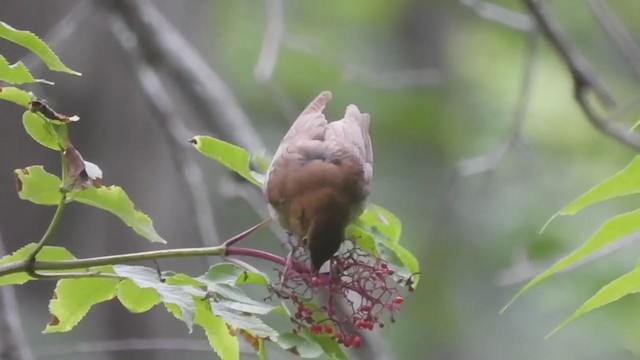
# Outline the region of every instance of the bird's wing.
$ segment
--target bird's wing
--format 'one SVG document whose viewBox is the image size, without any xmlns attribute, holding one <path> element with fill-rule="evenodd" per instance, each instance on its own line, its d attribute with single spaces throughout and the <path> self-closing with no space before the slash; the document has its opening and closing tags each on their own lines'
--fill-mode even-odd
<svg viewBox="0 0 640 360">
<path fill-rule="evenodd" d="M 345 117 L 341 120 L 332 122 L 328 124 L 325 136 L 325 141 L 330 149 L 335 149 L 333 156 L 338 157 L 354 156 L 362 167 L 364 172 L 364 181 L 367 186 L 370 184 L 373 171 L 373 155 L 369 131 L 370 115 L 361 113 L 355 105 L 349 105 L 346 110 Z"/>
</svg>

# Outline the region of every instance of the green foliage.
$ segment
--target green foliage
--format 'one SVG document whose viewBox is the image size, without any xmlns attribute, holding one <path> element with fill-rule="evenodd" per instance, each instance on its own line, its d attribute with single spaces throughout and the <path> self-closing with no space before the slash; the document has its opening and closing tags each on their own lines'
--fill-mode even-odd
<svg viewBox="0 0 640 360">
<path fill-rule="evenodd" d="M 59 152 L 65 146 L 64 142 L 59 139 L 58 134 L 51 123 L 45 118 L 40 115 L 30 111 L 26 111 L 23 115 L 23 125 L 27 133 L 37 142 L 43 146 Z"/>
<path fill-rule="evenodd" d="M 27 92 L 23 90 L 13 87 L 0 87 L 0 99 L 14 103 L 28 109 L 29 107 L 29 103 L 31 100 L 31 95 Z"/>
<path fill-rule="evenodd" d="M 15 43 L 26 48 L 38 56 L 49 69 L 51 70 L 64 72 L 75 75 L 81 75 L 80 73 L 69 68 L 62 63 L 59 58 L 44 42 L 31 32 L 18 30 L 1 21 L 0 22 L 0 37 Z"/>
<path fill-rule="evenodd" d="M 318 343 L 311 340 L 298 334 L 290 333 L 286 333 L 280 335 L 277 342 L 279 346 L 286 350 L 288 350 L 299 355 L 300 357 L 305 358 L 315 358 L 323 354 L 323 349 Z"/>
<path fill-rule="evenodd" d="M 61 190 L 62 182 L 58 177 L 45 171 L 41 165 L 27 167 L 23 169 L 18 169 L 14 171 L 19 197 L 24 200 L 27 200 L 40 205 L 58 205 L 62 196 Z"/>
<path fill-rule="evenodd" d="M 38 254 L 36 259 L 39 261 L 57 261 L 70 260 L 74 259 L 73 255 L 66 249 L 62 247 L 50 246 L 45 246 Z M 26 260 L 36 247 L 37 245 L 32 243 L 21 248 L 10 255 L 8 255 L 0 259 L 0 266 L 21 261 Z M 35 279 L 23 271 L 17 273 L 4 276 L 0 276 L 0 286 L 11 285 L 20 285 Z"/>
<path fill-rule="evenodd" d="M 583 244 L 570 254 L 559 261 L 527 283 L 511 300 L 503 309 L 502 312 L 520 296 L 539 282 L 587 257 L 627 236 L 640 231 L 640 208 L 627 213 L 615 216 L 607 221 Z M 570 203 L 550 219 L 547 224 L 558 215 L 573 215 L 591 205 L 613 198 L 640 192 L 640 156 L 634 158 L 630 164 L 621 171 L 597 185 Z M 634 270 L 617 278 L 601 288 L 595 295 L 588 300 L 571 316 L 549 334 L 549 337 L 567 324 L 590 311 L 613 302 L 627 295 L 640 291 L 640 267 L 637 266 Z"/>
<path fill-rule="evenodd" d="M 82 191 L 69 193 L 68 198 L 75 201 L 102 209 L 111 213 L 117 216 L 137 233 L 152 242 L 165 243 L 167 242 L 158 235 L 153 226 L 152 220 L 145 214 L 136 208 L 123 189 L 117 186 L 103 187 L 98 188 L 90 187 Z"/>
<path fill-rule="evenodd" d="M 204 155 L 219 162 L 223 165 L 232 170 L 250 182 L 257 186 L 262 186 L 262 182 L 257 179 L 260 175 L 250 170 L 251 157 L 249 153 L 244 149 L 235 145 L 207 136 L 196 136 L 190 140 L 195 148 Z"/>
<path fill-rule="evenodd" d="M 46 333 L 63 332 L 67 332 L 77 325 L 88 312 L 91 307 L 97 304 L 111 299 L 116 296 L 118 281 L 117 279 L 94 278 L 84 278 L 82 279 L 63 279 L 58 282 L 54 291 L 54 298 L 50 301 L 49 308 L 53 318 L 43 331 Z"/>
<path fill-rule="evenodd" d="M 19 84 L 39 82 L 44 82 L 46 81 L 34 79 L 26 66 L 20 61 L 12 65 L 10 65 L 6 59 L 0 54 L 0 81 L 2 81 L 13 84 Z"/>
</svg>

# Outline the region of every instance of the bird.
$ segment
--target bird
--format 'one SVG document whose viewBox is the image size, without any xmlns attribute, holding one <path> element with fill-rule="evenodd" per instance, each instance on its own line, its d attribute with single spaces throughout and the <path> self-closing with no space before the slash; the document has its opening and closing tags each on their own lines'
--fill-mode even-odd
<svg viewBox="0 0 640 360">
<path fill-rule="evenodd" d="M 345 238 L 346 227 L 360 216 L 365 209 L 370 190 L 373 171 L 373 152 L 369 133 L 370 115 L 362 112 L 354 104 L 348 105 L 343 118 L 329 123 L 322 112 L 333 96 L 330 91 L 323 91 L 302 111 L 283 138 L 267 171 L 264 192 L 271 216 L 308 251 L 312 271 L 319 272 L 321 266 L 338 251 Z"/>
</svg>

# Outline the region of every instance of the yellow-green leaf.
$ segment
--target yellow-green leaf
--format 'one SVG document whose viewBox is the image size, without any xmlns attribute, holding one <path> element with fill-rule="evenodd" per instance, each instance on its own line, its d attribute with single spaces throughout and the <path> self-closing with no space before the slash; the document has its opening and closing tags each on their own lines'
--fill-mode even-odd
<svg viewBox="0 0 640 360">
<path fill-rule="evenodd" d="M 49 308 L 53 318 L 44 331 L 45 333 L 66 332 L 75 327 L 86 314 L 93 305 L 112 299 L 116 295 L 117 287 L 119 280 L 115 279 L 95 278 L 83 278 L 79 279 L 64 279 L 59 281 L 54 292 L 54 298 L 50 301 Z"/>
<path fill-rule="evenodd" d="M 637 265 L 633 270 L 623 275 L 604 286 L 593 296 L 580 306 L 577 311 L 547 335 L 547 338 L 554 334 L 570 322 L 587 313 L 598 308 L 616 301 L 627 295 L 634 294 L 640 292 L 640 265 Z"/>
<path fill-rule="evenodd" d="M 196 306 L 195 323 L 204 329 L 209 342 L 212 347 L 221 360 L 235 360 L 239 359 L 239 346 L 238 339 L 230 333 L 226 323 L 222 319 L 211 312 L 209 305 L 206 301 L 197 301 Z"/>
<path fill-rule="evenodd" d="M 508 307 L 521 295 L 535 285 L 545 279 L 563 269 L 592 254 L 598 250 L 628 235 L 640 230 L 640 210 L 636 210 L 631 212 L 616 216 L 607 221 L 582 245 L 569 255 L 557 262 L 548 269 L 534 278 L 521 289 L 502 310 L 503 312 Z"/>
<path fill-rule="evenodd" d="M 262 186 L 262 182 L 256 178 L 256 174 L 250 168 L 251 155 L 246 150 L 238 146 L 207 136 L 197 136 L 191 139 L 191 142 L 199 152 L 208 157 L 217 161 L 231 170 L 234 171 L 247 180 L 257 186 Z"/>
<path fill-rule="evenodd" d="M 23 107 L 27 109 L 29 108 L 29 103 L 31 100 L 31 95 L 27 92 L 23 90 L 13 87 L 0 87 L 0 99 L 7 101 L 12 102 Z"/>
<path fill-rule="evenodd" d="M 80 73 L 69 68 L 63 64 L 55 53 L 40 39 L 33 33 L 26 31 L 18 30 L 1 21 L 0 22 L 0 38 L 6 39 L 26 48 L 38 56 L 49 69 L 56 71 L 64 72 L 75 75 L 81 75 Z"/>
<path fill-rule="evenodd" d="M 53 261 L 70 260 L 74 259 L 73 255 L 66 249 L 62 247 L 50 246 L 46 246 L 41 249 L 36 258 L 39 261 Z M 10 263 L 27 259 L 36 247 L 36 243 L 31 243 L 21 248 L 10 255 L 5 256 L 0 259 L 0 265 L 4 265 Z M 0 277 L 0 286 L 9 285 L 18 285 L 26 283 L 27 281 L 34 280 L 25 271 L 3 276 Z"/>
<path fill-rule="evenodd" d="M 161 301 L 156 291 L 150 288 L 144 288 L 138 287 L 131 279 L 124 279 L 118 286 L 117 296 L 123 306 L 133 313 L 140 313 L 148 311 Z"/>
<path fill-rule="evenodd" d="M 110 186 L 97 188 L 91 187 L 78 192 L 72 192 L 67 195 L 69 199 L 105 210 L 119 217 L 122 221 L 133 229 L 136 233 L 153 242 L 167 243 L 160 237 L 154 229 L 152 220 L 145 214 L 136 208 L 123 189 L 117 186 Z"/>
<path fill-rule="evenodd" d="M 19 84 L 39 82 L 50 83 L 44 80 L 40 80 L 33 78 L 27 67 L 20 61 L 19 61 L 12 65 L 0 54 L 0 81 L 2 81 L 13 84 Z"/>
<path fill-rule="evenodd" d="M 57 205 L 60 201 L 62 194 L 60 190 L 62 185 L 61 180 L 56 176 L 45 171 L 42 166 L 32 166 L 22 169 L 16 169 L 14 173 L 16 180 L 16 184 L 18 191 L 18 195 L 21 199 L 30 201 L 36 204 L 43 205 Z"/>
<path fill-rule="evenodd" d="M 23 125 L 26 131 L 35 141 L 44 146 L 53 150 L 60 151 L 62 150 L 58 136 L 58 134 L 51 123 L 37 114 L 30 111 L 26 111 L 23 115 Z"/>
</svg>

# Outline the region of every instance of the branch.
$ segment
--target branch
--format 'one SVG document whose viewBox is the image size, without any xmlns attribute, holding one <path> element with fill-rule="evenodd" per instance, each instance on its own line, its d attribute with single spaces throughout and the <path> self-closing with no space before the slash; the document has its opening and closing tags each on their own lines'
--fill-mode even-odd
<svg viewBox="0 0 640 360">
<path fill-rule="evenodd" d="M 556 22 L 547 11 L 540 0 L 524 0 L 525 4 L 529 9 L 539 25 L 540 30 L 546 37 L 565 63 L 571 73 L 574 83 L 574 96 L 589 121 L 596 129 L 635 150 L 640 150 L 640 137 L 624 128 L 617 125 L 610 120 L 604 118 L 595 110 L 587 98 L 590 90 L 607 106 L 615 105 L 613 98 L 598 79 L 581 53 L 570 43 L 565 34 Z"/>
<path fill-rule="evenodd" d="M 20 311 L 18 301 L 13 286 L 2 286 L 0 289 L 0 313 L 3 313 L 0 317 L 0 333 L 2 336 L 0 343 L 0 358 L 8 360 L 33 360 L 34 357 L 25 337 L 20 315 Z M 6 254 L 1 234 L 0 235 L 0 258 Z"/>
<path fill-rule="evenodd" d="M 606 1 L 598 0 L 587 0 L 587 3 L 595 17 L 605 31 L 614 42 L 617 48 L 628 63 L 637 80 L 640 80 L 640 47 L 626 27 L 622 25 L 618 18 L 608 5 Z"/>
<path fill-rule="evenodd" d="M 205 246 L 214 246 L 220 244 L 216 223 L 208 189 L 201 170 L 194 158 L 195 153 L 187 141 L 194 133 L 188 129 L 182 117 L 176 109 L 172 99 L 157 73 L 149 62 L 141 55 L 140 50 L 135 41 L 129 41 L 136 36 L 122 22 L 120 17 L 111 16 L 111 29 L 123 48 L 127 50 L 133 60 L 138 82 L 150 107 L 157 113 L 153 118 L 164 136 L 174 163 L 180 172 L 189 192 L 193 211 L 193 215 L 200 234 L 201 243 Z"/>
<path fill-rule="evenodd" d="M 513 11 L 496 4 L 490 2 L 478 0 L 459 0 L 459 3 L 469 8 L 474 11 L 476 15 L 482 18 L 499 24 L 511 29 L 524 32 L 532 32 L 535 28 L 535 23 L 529 16 Z"/>
<path fill-rule="evenodd" d="M 147 62 L 167 71 L 188 100 L 194 104 L 193 108 L 200 114 L 201 118 L 211 121 L 213 117 L 217 121 L 211 124 L 225 138 L 230 139 L 238 145 L 252 152 L 263 150 L 265 146 L 254 128 L 247 114 L 243 111 L 231 90 L 221 77 L 216 73 L 178 31 L 156 8 L 153 2 L 146 0 L 114 0 L 97 2 L 100 6 L 104 6 L 121 20 L 133 35 L 138 44 L 142 56 Z"/>
<path fill-rule="evenodd" d="M 26 261 L 28 265 L 26 271 L 32 276 L 36 277 L 38 276 L 31 265 L 35 263 L 37 254 L 39 253 L 53 235 L 59 223 L 65 207 L 66 205 L 66 196 L 64 192 L 62 192 L 62 195 L 53 217 L 45 233 L 37 244 L 33 251 L 30 253 L 25 261 Z M 67 171 L 63 166 L 63 174 Z"/>
<path fill-rule="evenodd" d="M 275 262 L 281 265 L 282 261 L 276 259 L 275 255 L 252 249 L 243 249 L 231 251 L 229 244 L 234 244 L 240 239 L 244 239 L 266 223 L 262 222 L 234 236 L 221 245 L 211 247 L 197 248 L 182 248 L 141 252 L 80 259 L 56 261 L 37 261 L 33 262 L 28 259 L 8 263 L 0 266 L 0 277 L 21 272 L 26 272 L 30 269 L 37 271 L 63 271 L 74 270 L 106 265 L 114 265 L 146 260 L 154 260 L 166 258 L 191 257 L 212 256 L 225 256 L 233 254 L 245 256 L 249 256 Z M 100 276 L 91 272 L 87 272 L 85 277 Z M 70 277 L 78 277 L 76 272 Z M 45 272 L 44 276 L 57 274 L 46 274 Z"/>
<path fill-rule="evenodd" d="M 458 170 L 462 176 L 469 176 L 492 171 L 497 167 L 500 162 L 513 146 L 517 144 L 520 140 L 522 129 L 526 116 L 530 99 L 531 86 L 537 58 L 539 37 L 536 31 L 529 36 L 528 50 L 525 59 L 523 76 L 517 101 L 514 110 L 512 128 L 506 140 L 499 144 L 495 150 L 487 154 L 468 159 L 462 160 L 458 165 Z"/>
<path fill-rule="evenodd" d="M 255 78 L 258 82 L 265 83 L 270 80 L 276 65 L 280 48 L 284 34 L 284 21 L 283 0 L 266 0 L 267 24 L 261 50 L 254 71 Z"/>
</svg>

